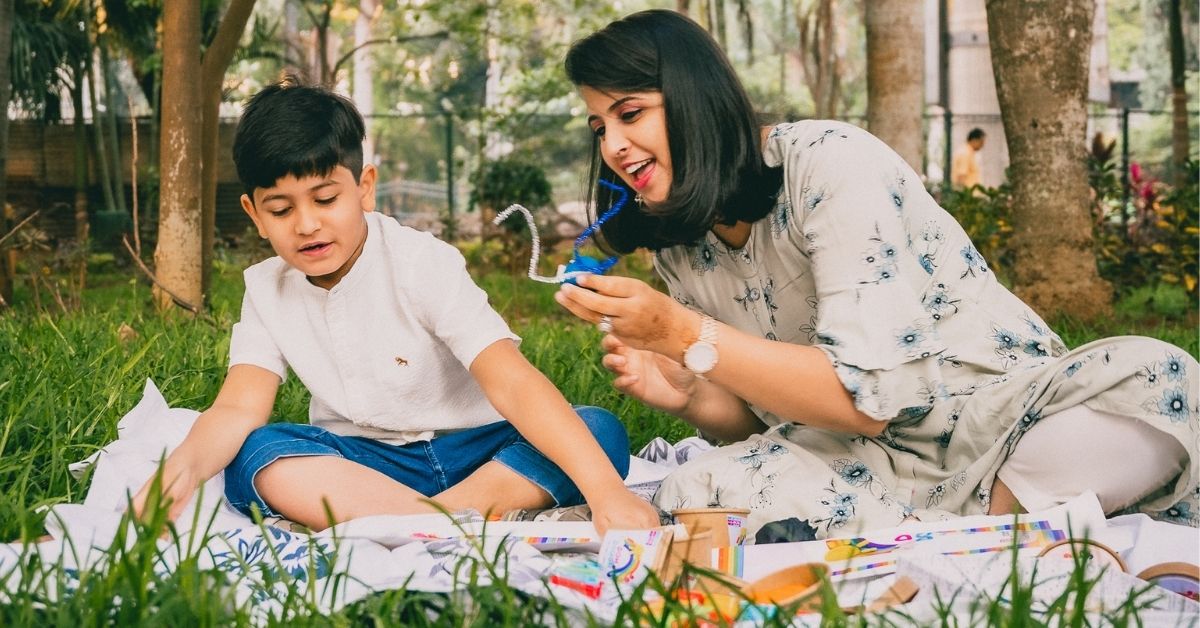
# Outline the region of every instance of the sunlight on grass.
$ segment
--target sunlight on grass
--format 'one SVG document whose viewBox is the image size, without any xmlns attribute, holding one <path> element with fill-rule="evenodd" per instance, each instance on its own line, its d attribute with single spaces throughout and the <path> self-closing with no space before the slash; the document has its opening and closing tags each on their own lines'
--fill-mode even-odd
<svg viewBox="0 0 1200 628">
<path fill-rule="evenodd" d="M 115 438 L 117 420 L 139 400 L 146 379 L 153 379 L 173 407 L 204 409 L 214 398 L 226 369 L 229 330 L 241 307 L 240 264 L 219 264 L 211 300 L 212 324 L 179 317 L 160 317 L 152 312 L 148 287 L 124 275 L 94 275 L 82 312 L 49 316 L 22 304 L 0 317 L 0 387 L 0 538 L 32 540 L 44 535 L 44 506 L 82 501 L 89 479 L 76 480 L 68 474 L 68 464 L 84 459 Z M 79 572 L 72 580 L 53 570 L 45 577 L 34 577 L 38 570 L 25 570 L 14 595 L 0 606 L 0 625 L 152 624 L 246 624 L 253 615 L 248 603 L 236 603 L 224 575 L 200 568 L 199 559 L 176 549 L 177 566 L 164 574 L 155 569 L 164 551 L 155 541 L 166 528 L 161 513 L 136 526 L 139 533 L 118 549 L 108 549 L 105 570 Z M 635 450 L 657 435 L 674 442 L 695 432 L 682 422 L 644 407 L 612 390 L 609 374 L 600 366 L 599 332 L 563 312 L 553 301 L 554 287 L 535 284 L 503 272 L 474 273 L 495 306 L 523 338 L 522 352 L 560 387 L 570 402 L 608 407 L 625 421 Z M 292 623 L 391 625 L 519 625 L 580 623 L 581 619 L 551 600 L 530 597 L 501 583 L 484 586 L 467 585 L 465 595 L 442 595 L 399 590 L 373 595 L 329 617 L 312 617 L 318 607 L 302 589 L 286 600 L 286 613 L 274 621 Z M 1109 335 L 1136 334 L 1153 336 L 1176 344 L 1196 356 L 1200 351 L 1194 308 L 1181 317 L 1136 317 L 1140 307 L 1133 304 L 1112 320 L 1089 325 L 1059 320 L 1056 326 L 1071 347 Z M 1035 625 L 1020 620 L 1029 584 L 1013 581 L 1006 602 L 980 608 L 980 623 L 994 625 Z M 278 421 L 305 421 L 309 396 L 294 376 L 282 386 L 272 415 Z M 845 615 L 835 608 L 827 608 L 829 625 L 908 625 L 901 617 L 867 619 Z M 619 623 L 663 625 L 638 601 L 622 606 Z M 630 258 L 618 272 L 650 278 L 647 260 Z M 1059 607 L 1061 625 L 1081 625 L 1077 609 L 1065 600 Z M 1136 623 L 1136 608 L 1132 606 L 1113 622 L 1120 625 Z M 763 623 L 784 626 L 788 615 L 786 609 Z M 1081 579 L 1072 590 L 1085 592 L 1090 583 Z"/>
</svg>

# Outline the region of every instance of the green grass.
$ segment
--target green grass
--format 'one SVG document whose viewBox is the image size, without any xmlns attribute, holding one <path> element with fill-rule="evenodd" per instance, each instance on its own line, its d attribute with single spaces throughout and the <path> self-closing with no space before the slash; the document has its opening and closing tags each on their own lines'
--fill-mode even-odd
<svg viewBox="0 0 1200 628">
<path fill-rule="evenodd" d="M 42 506 L 82 501 L 88 485 L 68 475 L 68 464 L 85 458 L 116 437 L 116 421 L 140 399 L 145 380 L 152 378 L 172 406 L 203 409 L 214 399 L 226 368 L 229 328 L 238 316 L 241 294 L 240 263 L 218 263 L 211 302 L 212 322 L 154 314 L 147 284 L 110 266 L 102 274 L 94 273 L 81 311 L 64 314 L 36 312 L 19 291 L 15 308 L 0 317 L 0 540 L 35 539 L 44 534 Z M 248 606 L 235 604 L 217 575 L 200 569 L 194 559 L 185 558 L 171 574 L 159 575 L 153 569 L 157 547 L 152 541 L 165 526 L 161 519 L 143 524 L 145 534 L 125 549 L 111 550 L 110 569 L 82 575 L 78 589 L 53 604 L 44 604 L 47 583 L 28 582 L 22 595 L 0 606 L 0 625 L 67 624 L 242 624 L 250 620 Z M 625 420 L 635 450 L 657 435 L 674 441 L 694 432 L 682 423 L 614 392 L 600 363 L 599 333 L 563 312 L 553 301 L 553 288 L 504 273 L 476 274 L 497 308 L 524 339 L 521 350 L 559 386 L 570 401 L 608 407 Z M 551 601 L 526 597 L 501 584 L 469 587 L 466 597 L 395 591 L 372 596 L 331 617 L 308 617 L 314 605 L 301 594 L 289 602 L 289 623 L 391 625 L 458 625 L 556 623 L 578 620 Z M 1136 334 L 1159 337 L 1200 355 L 1195 308 L 1170 318 L 1139 304 L 1119 306 L 1117 318 L 1095 325 L 1059 320 L 1056 326 L 1071 347 L 1109 335 Z M 308 394 L 294 377 L 283 385 L 272 415 L 280 420 L 299 421 L 307 417 Z M 622 608 L 622 624 L 650 619 L 645 608 L 632 601 Z M 649 278 L 646 260 L 631 257 L 620 272 Z M 830 623 L 860 622 L 831 610 Z M 118 331 L 124 324 L 136 331 L 137 336 L 123 341 Z M 993 609 L 985 621 L 999 626 L 1012 623 L 995 618 Z"/>
</svg>

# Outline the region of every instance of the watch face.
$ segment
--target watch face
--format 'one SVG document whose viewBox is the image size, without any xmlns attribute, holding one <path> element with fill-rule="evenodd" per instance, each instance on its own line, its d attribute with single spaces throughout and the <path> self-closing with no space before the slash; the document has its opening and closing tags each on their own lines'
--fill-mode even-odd
<svg viewBox="0 0 1200 628">
<path fill-rule="evenodd" d="M 684 364 L 690 370 L 697 373 L 704 373 L 709 371 L 715 366 L 717 359 L 717 351 L 715 345 L 704 342 L 696 342 L 689 347 L 685 353 L 684 358 Z"/>
</svg>

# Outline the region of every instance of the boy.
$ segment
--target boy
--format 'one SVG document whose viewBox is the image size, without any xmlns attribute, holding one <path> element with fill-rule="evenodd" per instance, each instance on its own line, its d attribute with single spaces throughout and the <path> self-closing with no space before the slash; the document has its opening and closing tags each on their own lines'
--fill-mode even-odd
<svg viewBox="0 0 1200 628">
<path fill-rule="evenodd" d="M 520 354 L 514 336 L 466 272 L 463 258 L 452 246 L 374 213 L 377 170 L 362 160 L 363 120 L 348 99 L 289 78 L 252 97 L 239 123 L 232 152 L 245 193 L 240 202 L 262 237 L 269 240 L 277 256 L 248 268 L 241 320 L 232 328 L 229 372 L 215 400 L 164 464 L 162 487 L 174 519 L 199 485 L 225 468 L 226 497 L 240 512 L 282 516 L 315 529 L 366 515 L 430 513 L 429 497 L 451 511 L 471 507 L 483 512 L 589 503 L 598 532 L 611 528 L 644 528 L 658 525 L 656 510 L 622 485 L 628 462 L 628 439 L 615 416 L 596 407 L 573 410 L 555 387 Z M 279 386 L 289 367 L 311 392 L 310 425 L 266 424 Z M 149 480 L 133 501 L 140 514 L 152 485 Z"/>
</svg>

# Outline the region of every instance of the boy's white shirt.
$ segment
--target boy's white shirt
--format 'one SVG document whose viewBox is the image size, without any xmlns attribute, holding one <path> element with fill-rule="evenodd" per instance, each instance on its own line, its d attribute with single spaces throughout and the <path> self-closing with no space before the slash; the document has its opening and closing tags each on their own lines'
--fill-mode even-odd
<svg viewBox="0 0 1200 628">
<path fill-rule="evenodd" d="M 480 351 L 500 339 L 520 340 L 487 302 L 487 295 L 471 280 L 459 250 L 429 234 L 402 226 L 389 217 L 366 212 L 367 235 L 362 253 L 348 273 L 329 292 L 310 283 L 304 274 L 276 256 L 246 269 L 241 320 L 233 326 L 230 344 L 230 364 L 252 364 L 276 373 L 283 381 L 289 366 L 311 393 L 309 421 L 338 435 L 367 437 L 393 444 L 432 439 L 437 433 L 474 427 L 503 420 L 468 370 Z"/>
</svg>

